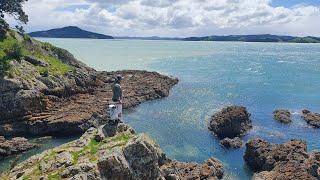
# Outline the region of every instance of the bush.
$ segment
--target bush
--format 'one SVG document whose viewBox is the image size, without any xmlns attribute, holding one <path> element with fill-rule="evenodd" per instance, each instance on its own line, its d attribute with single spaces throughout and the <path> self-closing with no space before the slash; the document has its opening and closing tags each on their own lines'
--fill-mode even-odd
<svg viewBox="0 0 320 180">
<path fill-rule="evenodd" d="M 10 48 L 6 50 L 7 58 L 8 59 L 13 59 L 20 60 L 23 55 L 23 49 L 22 45 L 18 43 L 14 43 Z"/>
</svg>

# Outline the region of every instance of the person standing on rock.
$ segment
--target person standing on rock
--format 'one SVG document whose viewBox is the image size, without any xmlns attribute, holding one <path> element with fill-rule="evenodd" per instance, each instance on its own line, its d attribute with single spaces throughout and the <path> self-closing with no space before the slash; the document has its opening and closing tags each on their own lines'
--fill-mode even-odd
<svg viewBox="0 0 320 180">
<path fill-rule="evenodd" d="M 121 84 L 122 77 L 121 75 L 117 75 L 115 79 L 115 81 L 112 87 L 113 96 L 112 97 L 113 104 L 108 107 L 111 109 L 111 113 L 110 116 L 112 120 L 117 120 L 122 121 L 122 89 L 120 84 Z"/>
</svg>

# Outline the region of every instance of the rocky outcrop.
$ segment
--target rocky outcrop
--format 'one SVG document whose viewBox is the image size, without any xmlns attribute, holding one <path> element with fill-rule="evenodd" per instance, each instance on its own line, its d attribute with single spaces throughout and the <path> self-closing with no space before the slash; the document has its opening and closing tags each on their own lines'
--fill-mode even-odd
<svg viewBox="0 0 320 180">
<path fill-rule="evenodd" d="M 250 114 L 245 107 L 239 106 L 229 106 L 214 114 L 210 120 L 209 129 L 215 133 L 219 138 L 223 138 L 227 137 L 232 138 L 245 135 L 252 127 L 251 121 L 250 118 Z"/>
<path fill-rule="evenodd" d="M 291 118 L 291 114 L 288 110 L 282 109 L 277 109 L 279 110 L 275 110 L 273 113 L 273 115 L 274 119 L 282 123 L 286 123 L 285 124 L 292 122 Z"/>
<path fill-rule="evenodd" d="M 315 128 L 320 128 L 320 114 L 318 113 L 314 113 L 308 110 L 303 110 L 302 113 L 302 118 L 310 125 Z"/>
<path fill-rule="evenodd" d="M 114 75 L 121 74 L 124 78 L 122 84 L 124 91 L 124 108 L 132 107 L 146 101 L 168 96 L 170 88 L 176 84 L 178 80 L 155 72 L 135 71 L 98 72 L 75 59 L 74 56 L 67 51 L 53 46 L 47 43 L 42 43 L 30 38 L 20 37 L 19 43 L 23 43 L 29 53 L 35 55 L 28 55 L 18 60 L 11 60 L 11 76 L 0 77 L 0 135 L 8 136 L 41 135 L 61 135 L 79 134 L 83 133 L 98 122 L 104 121 L 101 118 L 105 113 L 107 105 L 111 102 L 112 93 L 111 89 Z M 40 53 L 42 58 L 36 57 Z"/>
<path fill-rule="evenodd" d="M 190 179 L 221 179 L 223 176 L 224 172 L 224 168 L 221 162 L 215 158 L 211 158 L 207 160 L 202 164 L 194 163 L 187 163 L 169 160 L 166 164 L 161 167 L 162 170 L 164 175 L 164 178 L 168 180 Z"/>
<path fill-rule="evenodd" d="M 28 141 L 26 138 L 20 137 L 16 137 L 9 140 L 7 140 L 2 136 L 0 136 L 0 158 L 20 153 L 31 149 L 37 147 L 37 145 L 29 142 Z"/>
<path fill-rule="evenodd" d="M 306 151 L 307 147 L 305 142 L 300 140 L 292 140 L 286 143 L 282 144 L 272 144 L 260 138 L 255 139 L 251 140 L 246 144 L 246 149 L 244 159 L 249 167 L 257 173 L 252 178 L 258 180 L 262 179 L 271 180 L 277 179 L 278 180 L 305 179 L 316 180 L 320 178 L 320 152 L 314 152 L 309 155 Z"/>
<path fill-rule="evenodd" d="M 244 142 L 238 137 L 236 137 L 232 139 L 228 138 L 225 138 L 220 141 L 220 144 L 224 147 L 228 149 L 233 148 L 233 149 L 240 148 L 242 147 Z"/>
<path fill-rule="evenodd" d="M 224 173 L 223 166 L 218 160 L 211 158 L 202 164 L 194 163 L 186 163 L 168 159 L 156 143 L 153 142 L 150 138 L 143 134 L 134 134 L 128 126 L 119 122 L 117 126 L 109 126 L 108 129 L 112 127 L 119 130 L 114 130 L 111 132 L 118 132 L 109 137 L 107 133 L 100 128 L 102 135 L 100 141 L 95 141 L 96 137 L 99 133 L 99 129 L 91 128 L 77 140 L 63 145 L 34 156 L 16 166 L 11 170 L 0 175 L 0 179 L 50 179 L 51 177 L 67 179 L 90 179 L 95 180 L 106 179 L 111 180 L 126 179 L 130 180 L 151 179 L 222 179 Z M 127 126 L 127 128 L 121 129 L 120 126 Z"/>
</svg>

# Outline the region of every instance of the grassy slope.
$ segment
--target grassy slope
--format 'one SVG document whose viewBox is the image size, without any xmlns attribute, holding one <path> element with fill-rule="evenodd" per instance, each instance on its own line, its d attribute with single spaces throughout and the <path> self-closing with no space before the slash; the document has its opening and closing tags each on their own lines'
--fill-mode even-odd
<svg viewBox="0 0 320 180">
<path fill-rule="evenodd" d="M 69 71 L 73 71 L 75 69 L 71 66 L 65 64 L 55 57 L 46 53 L 45 53 L 44 49 L 52 48 L 53 46 L 47 43 L 43 43 L 38 41 L 32 40 L 36 42 L 36 45 L 31 43 L 30 37 L 26 35 L 20 40 L 15 36 L 14 31 L 9 31 L 5 38 L 0 40 L 0 75 L 20 76 L 19 69 L 15 68 L 9 63 L 14 60 L 20 61 L 25 56 L 33 56 L 43 61 L 48 63 L 49 65 L 48 67 L 44 67 L 36 66 L 34 69 L 40 73 L 47 72 L 51 75 L 62 75 Z"/>
</svg>

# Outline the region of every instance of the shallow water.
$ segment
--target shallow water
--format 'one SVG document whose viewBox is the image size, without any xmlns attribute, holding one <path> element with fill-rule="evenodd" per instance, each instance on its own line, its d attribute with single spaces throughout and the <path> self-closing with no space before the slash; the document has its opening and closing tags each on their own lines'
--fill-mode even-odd
<svg viewBox="0 0 320 180">
<path fill-rule="evenodd" d="M 300 138 L 306 140 L 308 144 L 308 150 L 320 149 L 320 142 L 318 138 L 320 134 L 320 130 L 310 128 L 300 117 L 300 112 L 304 107 L 314 111 L 320 111 L 320 44 L 290 44 L 266 43 L 216 42 L 150 41 L 128 40 L 94 40 L 72 39 L 40 39 L 70 50 L 79 59 L 93 67 L 100 70 L 139 69 L 153 70 L 178 77 L 181 81 L 172 89 L 170 97 L 159 100 L 144 103 L 136 108 L 126 111 L 125 120 L 139 132 L 147 133 L 157 141 L 169 157 L 184 161 L 194 161 L 201 162 L 212 156 L 216 157 L 224 163 L 227 169 L 226 179 L 247 179 L 251 178 L 251 172 L 246 167 L 242 158 L 244 149 L 234 150 L 226 150 L 219 146 L 219 142 L 207 129 L 208 118 L 220 108 L 232 104 L 245 105 L 251 113 L 254 127 L 244 139 L 246 140 L 250 138 L 259 136 L 275 143 L 281 143 L 293 138 Z M 292 124 L 286 125 L 281 124 L 272 119 L 272 111 L 277 108 L 285 108 L 294 113 L 294 119 Z"/>
</svg>

